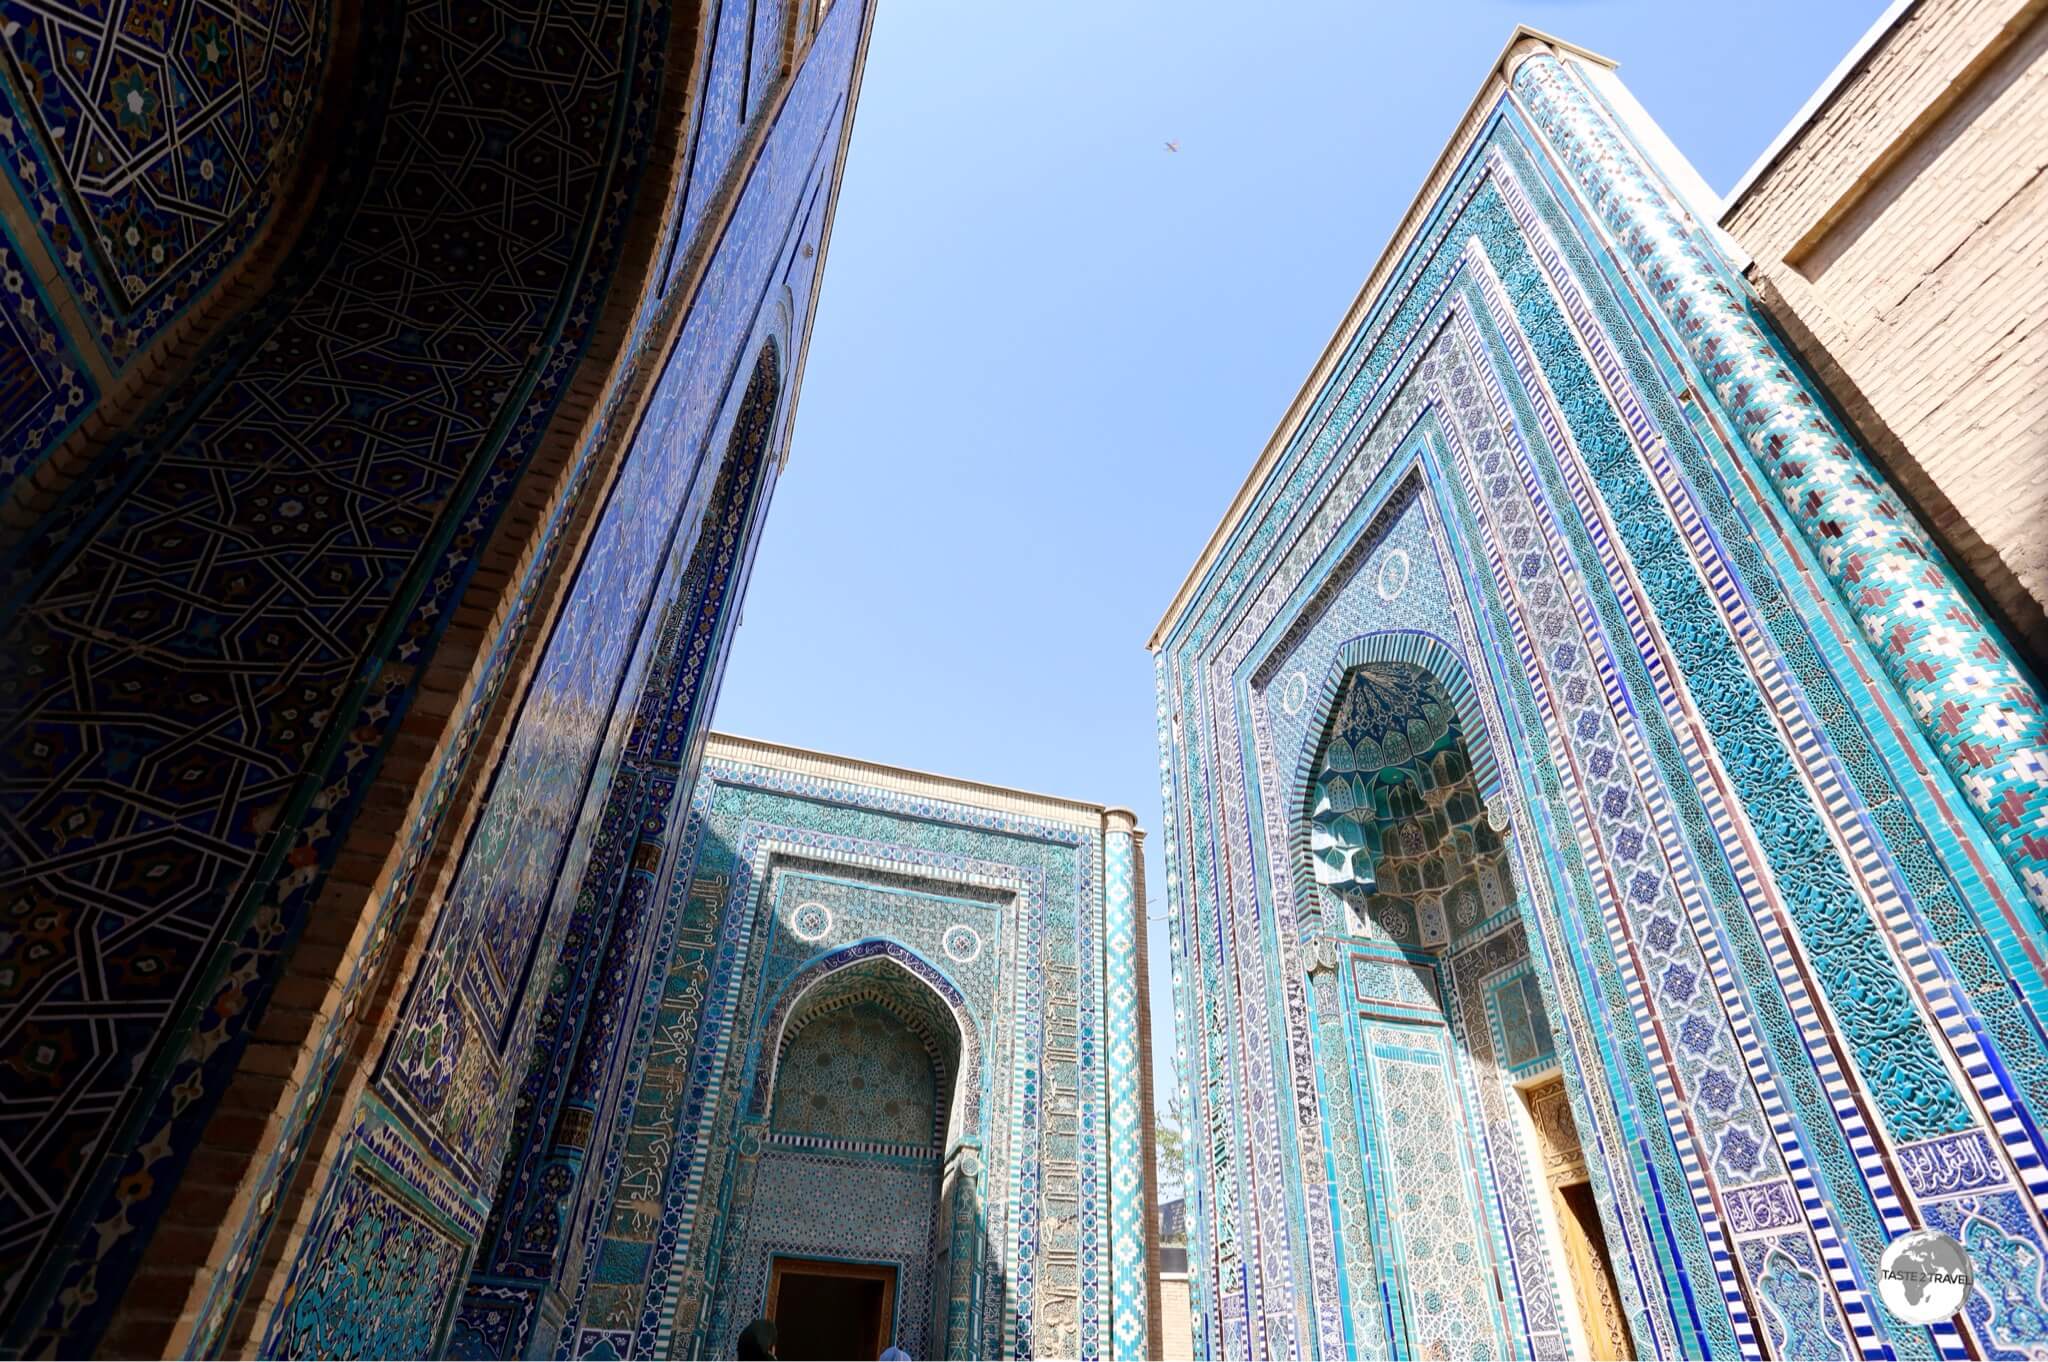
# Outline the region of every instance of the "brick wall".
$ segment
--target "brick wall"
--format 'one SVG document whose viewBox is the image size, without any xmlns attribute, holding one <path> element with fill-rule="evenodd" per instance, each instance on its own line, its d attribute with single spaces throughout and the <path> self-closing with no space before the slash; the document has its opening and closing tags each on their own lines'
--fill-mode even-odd
<svg viewBox="0 0 2048 1362">
<path fill-rule="evenodd" d="M 1161 1299 L 1161 1343 L 1159 1355 L 1166 1362 L 1192 1362 L 1194 1355 L 1189 1278 L 1187 1273 L 1162 1274 L 1156 1279 Z"/>
<path fill-rule="evenodd" d="M 1723 225 L 1755 258 L 1749 272 L 1767 306 L 2037 669 L 2048 654 L 2048 251 L 2048 0 L 1922 0 L 1887 33 L 1773 162 L 1724 212 Z"/>
</svg>

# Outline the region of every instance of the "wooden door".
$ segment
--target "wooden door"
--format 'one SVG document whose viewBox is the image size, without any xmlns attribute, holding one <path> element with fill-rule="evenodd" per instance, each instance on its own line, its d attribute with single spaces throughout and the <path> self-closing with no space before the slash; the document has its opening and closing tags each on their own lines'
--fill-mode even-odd
<svg viewBox="0 0 2048 1362">
<path fill-rule="evenodd" d="M 1633 1359 L 1632 1345 L 1621 1307 L 1621 1297 L 1561 1074 L 1523 1092 L 1537 1134 L 1542 1176 L 1546 1184 L 1566 1260 L 1569 1282 L 1588 1345 L 1597 1359 Z"/>
</svg>

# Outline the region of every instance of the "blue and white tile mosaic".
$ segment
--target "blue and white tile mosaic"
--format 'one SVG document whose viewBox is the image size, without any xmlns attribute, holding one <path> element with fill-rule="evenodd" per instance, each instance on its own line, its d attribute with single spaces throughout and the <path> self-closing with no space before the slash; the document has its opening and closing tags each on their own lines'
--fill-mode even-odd
<svg viewBox="0 0 2048 1362">
<path fill-rule="evenodd" d="M 2040 1262 L 2048 1190 L 2035 1114 L 2047 1100 L 2029 845 L 2041 797 L 2025 780 L 1979 789 L 2021 757 L 2034 704 L 2011 677 L 1952 702 L 1960 722 L 2013 709 L 2020 727 L 1988 736 L 1937 731 L 1954 666 L 1915 663 L 1932 628 L 1890 618 L 1900 592 L 1952 589 L 1925 540 L 1800 384 L 1725 266 L 1565 59 L 1539 53 L 1519 66 L 1510 96 L 1474 113 L 1477 132 L 1274 463 L 1163 630 L 1158 663 L 1171 942 L 1195 1160 L 1192 1189 L 1198 1334 L 1206 1355 L 1565 1351 L 1571 1295 L 1554 1280 L 1508 1085 L 1562 1067 L 1629 1330 L 1641 1353 L 1927 1356 L 2008 1355 L 2048 1303 Z M 1957 1322 L 1913 1329 L 1885 1313 L 1870 1285 L 1884 1243 L 1921 1224 L 1972 1232 L 2001 1267 Z M 1455 1294 L 1402 1254 L 1409 1197 L 1438 1200 L 1453 1255 L 1495 1275 L 1503 1314 L 1459 1316 Z M 1481 1194 L 1455 1206 L 1399 1147 L 1415 1121 L 1438 1128 Z M 1445 1073 L 1458 1108 L 1377 1072 L 1397 1033 Z M 1903 545 L 1919 563 L 1878 594 L 1862 579 Z M 1408 694 L 1410 719 L 1364 723 L 1367 707 Z M 1986 667 L 2005 656 L 1973 614 Z M 1790 522 L 1752 487 L 1788 497 Z"/>
<path fill-rule="evenodd" d="M 771 1256 L 883 1258 L 899 1267 L 898 1335 L 939 1356 L 1133 1356 L 1147 1347 L 1142 1141 L 1144 1075 L 1135 1037 L 1142 1000 L 1135 986 L 1134 839 L 1130 832 L 920 799 L 779 764 L 769 749 L 707 761 L 691 799 L 647 987 L 625 1060 L 637 1099 L 597 1159 L 588 1271 L 575 1292 L 564 1346 L 572 1356 L 719 1350 L 762 1304 Z M 916 1036 L 939 1094 L 920 1146 L 871 1103 L 899 1081 L 869 1070 L 886 1055 L 913 1069 L 909 1047 L 853 1041 L 869 1058 L 854 1064 L 833 1027 Z M 895 1218 L 886 1229 L 848 1211 L 863 1207 Z M 898 1245 L 879 1257 L 857 1249 L 863 1238 Z"/>
</svg>

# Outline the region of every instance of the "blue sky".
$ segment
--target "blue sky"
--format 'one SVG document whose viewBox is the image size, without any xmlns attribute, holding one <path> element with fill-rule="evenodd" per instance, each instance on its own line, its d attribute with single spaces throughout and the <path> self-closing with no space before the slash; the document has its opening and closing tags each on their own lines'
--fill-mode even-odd
<svg viewBox="0 0 2048 1362">
<path fill-rule="evenodd" d="M 1729 189 L 1877 15 L 1877 0 L 1726 0 L 1708 7 L 1656 0 L 1513 4 L 1468 0 L 1241 5 L 881 0 L 786 471 L 772 507 L 715 721 L 727 731 L 1133 809 L 1148 830 L 1161 829 L 1151 661 L 1145 641 L 1369 270 L 1516 21 L 1601 51 L 1717 193 Z M 1156 1076 L 1167 1081 L 1172 1018 L 1157 845 L 1148 848 Z"/>
</svg>

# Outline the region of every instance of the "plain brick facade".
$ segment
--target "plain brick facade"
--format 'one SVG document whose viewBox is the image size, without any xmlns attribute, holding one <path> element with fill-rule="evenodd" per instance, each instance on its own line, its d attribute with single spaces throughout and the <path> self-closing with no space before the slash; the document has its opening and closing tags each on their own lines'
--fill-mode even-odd
<svg viewBox="0 0 2048 1362">
<path fill-rule="evenodd" d="M 1721 223 L 1754 258 L 1749 273 L 1772 312 L 1873 450 L 2037 666 L 2048 650 L 2048 323 L 2048 5 L 2048 0 L 1923 0 L 1899 19 L 1758 177 L 1728 204 Z"/>
<path fill-rule="evenodd" d="M 1195 1355 L 1192 1328 L 1190 1288 L 1188 1274 L 1184 1273 L 1162 1274 L 1158 1277 L 1161 1300 L 1160 1319 L 1161 1349 L 1158 1355 L 1165 1362 L 1191 1362 Z"/>
</svg>

